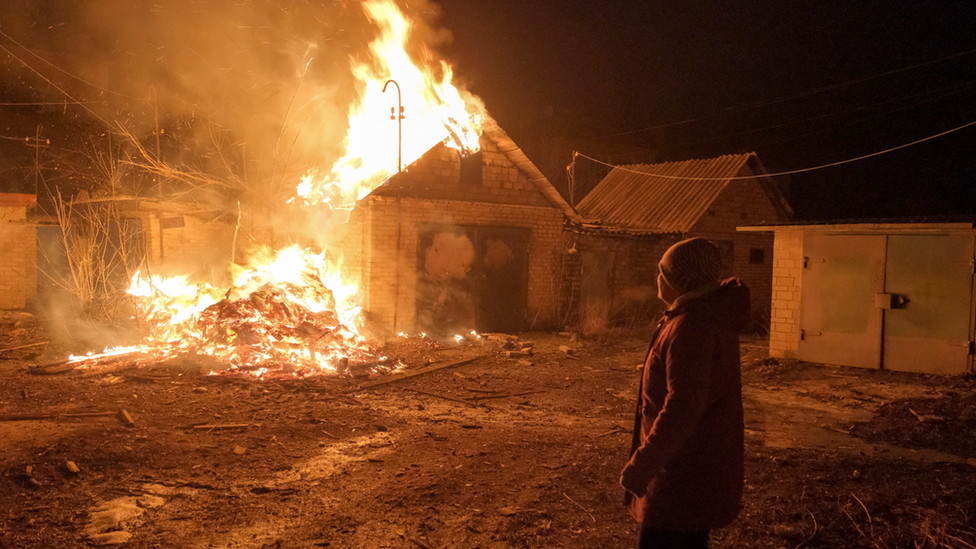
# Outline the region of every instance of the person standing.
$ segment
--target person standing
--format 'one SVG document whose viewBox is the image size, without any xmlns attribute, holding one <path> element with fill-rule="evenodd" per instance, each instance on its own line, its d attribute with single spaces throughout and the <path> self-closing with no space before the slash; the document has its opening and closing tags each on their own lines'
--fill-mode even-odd
<svg viewBox="0 0 976 549">
<path fill-rule="evenodd" d="M 625 501 L 633 517 L 640 522 L 639 549 L 707 548 L 710 530 L 732 523 L 742 505 L 744 433 L 738 334 L 749 319 L 749 289 L 736 278 L 718 282 L 721 260 L 719 249 L 707 240 L 695 238 L 681 241 L 669 248 L 659 263 L 658 296 L 668 307 L 654 334 L 642 370 L 630 459 L 621 473 L 620 483 L 626 491 Z"/>
</svg>

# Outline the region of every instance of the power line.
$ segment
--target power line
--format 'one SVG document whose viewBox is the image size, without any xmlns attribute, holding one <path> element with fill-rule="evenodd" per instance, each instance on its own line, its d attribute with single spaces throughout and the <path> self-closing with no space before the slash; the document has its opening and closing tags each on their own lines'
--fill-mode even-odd
<svg viewBox="0 0 976 549">
<path fill-rule="evenodd" d="M 28 53 L 42 62 L 64 74 L 80 82 L 102 91 L 137 101 L 145 101 L 143 99 L 116 92 L 112 90 L 104 88 L 77 76 L 67 71 L 48 61 L 0 30 L 0 35 L 13 43 Z M 9 51 L 4 48 L 5 51 L 12 56 Z M 17 60 L 26 65 L 21 59 Z M 29 66 L 34 72 L 38 72 Z"/>
<path fill-rule="evenodd" d="M 749 129 L 733 133 L 702 138 L 670 145 L 675 148 L 679 148 L 705 142 L 712 142 L 755 133 L 782 128 L 815 121 L 829 119 L 844 114 L 862 111 L 868 111 L 875 108 L 906 101 L 924 98 L 911 104 L 876 114 L 862 116 L 852 120 L 847 120 L 845 125 L 849 126 L 853 124 L 889 115 L 925 104 L 945 99 L 966 90 L 974 85 L 976 81 L 970 81 L 961 84 L 901 97 L 879 102 L 831 112 L 823 115 L 798 119 L 762 127 Z M 828 130 L 819 130 L 805 134 L 818 133 Z M 925 98 L 934 94 L 940 94 L 933 97 Z M 780 139 L 772 142 L 784 141 Z M 766 145 L 770 144 L 767 140 Z"/>
<path fill-rule="evenodd" d="M 761 174 L 766 177 L 772 177 L 790 175 L 818 170 L 854 162 L 885 154 L 919 144 L 969 127 L 976 125 L 976 120 L 949 130 L 914 141 L 873 153 L 835 162 L 812 167 L 773 173 Z M 716 181 L 754 179 L 756 176 L 712 177 L 696 177 L 674 176 L 644 172 L 605 162 L 574 150 L 575 155 L 581 156 L 602 165 L 631 173 L 668 179 L 691 181 Z"/>
<path fill-rule="evenodd" d="M 639 133 L 676 126 L 684 125 L 714 117 L 723 114 L 731 113 L 787 101 L 853 85 L 938 63 L 952 59 L 969 55 L 976 53 L 976 48 L 953 54 L 937 59 L 900 68 L 857 79 L 845 81 L 770 99 L 737 106 L 728 107 L 724 109 L 700 116 L 683 120 L 637 129 L 607 134 L 592 138 L 601 139 Z"/>
<path fill-rule="evenodd" d="M 65 105 L 65 101 L 53 101 L 49 102 L 0 102 L 0 106 L 61 106 Z M 71 103 L 74 104 L 100 104 L 123 103 L 130 103 L 134 101 L 145 102 L 141 99 L 134 99 L 132 100 L 99 100 L 77 101 Z"/>
<path fill-rule="evenodd" d="M 0 45 L 0 48 L 27 68 L 70 99 L 73 103 L 78 105 L 92 114 L 96 118 L 100 120 L 110 127 L 112 124 L 103 118 L 93 110 L 81 103 L 67 92 L 45 76 L 25 61 L 6 48 L 5 46 Z"/>
</svg>

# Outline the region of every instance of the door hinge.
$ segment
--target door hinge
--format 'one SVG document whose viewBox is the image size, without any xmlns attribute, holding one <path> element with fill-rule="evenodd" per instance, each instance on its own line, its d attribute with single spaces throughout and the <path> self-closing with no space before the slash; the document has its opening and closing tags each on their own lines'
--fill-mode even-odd
<svg viewBox="0 0 976 549">
<path fill-rule="evenodd" d="M 820 331 L 808 331 L 801 329 L 800 332 L 800 340 L 804 340 L 808 337 L 815 336 L 822 336 L 824 332 Z"/>
<path fill-rule="evenodd" d="M 968 355 L 972 356 L 976 355 L 976 341 L 969 341 L 968 344 Z"/>
</svg>

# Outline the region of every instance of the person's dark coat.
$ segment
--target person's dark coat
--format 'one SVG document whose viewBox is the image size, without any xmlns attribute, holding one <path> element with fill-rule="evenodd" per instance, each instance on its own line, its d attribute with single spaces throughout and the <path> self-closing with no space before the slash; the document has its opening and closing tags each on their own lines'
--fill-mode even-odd
<svg viewBox="0 0 976 549">
<path fill-rule="evenodd" d="M 706 530 L 727 525 L 736 517 L 742 504 L 744 433 L 738 334 L 749 318 L 749 292 L 745 285 L 733 278 L 725 281 L 715 290 L 690 299 L 678 299 L 662 320 L 651 346 L 643 368 L 631 457 L 623 473 L 639 485 L 648 487 L 646 495 L 638 498 L 628 493 L 628 503 L 634 518 L 651 527 L 679 530 Z"/>
</svg>

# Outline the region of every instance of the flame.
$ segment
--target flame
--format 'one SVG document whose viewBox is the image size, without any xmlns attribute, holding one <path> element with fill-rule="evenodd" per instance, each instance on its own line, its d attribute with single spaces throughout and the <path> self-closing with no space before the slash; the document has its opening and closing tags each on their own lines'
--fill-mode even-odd
<svg viewBox="0 0 976 549">
<path fill-rule="evenodd" d="M 234 278 L 234 287 L 219 291 L 207 284 L 189 284 L 184 277 L 165 278 L 134 275 L 129 291 L 151 328 L 147 340 L 138 350 L 153 354 L 157 359 L 188 352 L 210 356 L 237 369 L 247 369 L 264 374 L 260 366 L 271 363 L 304 374 L 339 371 L 348 367 L 350 359 L 378 363 L 383 360 L 373 357 L 373 349 L 359 333 L 361 326 L 361 308 L 356 304 L 358 292 L 356 286 L 343 284 L 338 270 L 326 260 L 326 253 L 315 253 L 292 246 L 275 253 L 265 250 L 250 267 L 241 269 Z"/>
<path fill-rule="evenodd" d="M 347 207 L 361 199 L 396 172 L 398 165 L 405 167 L 417 160 L 434 145 L 440 143 L 466 154 L 478 152 L 483 116 L 482 107 L 470 96 L 465 97 L 452 83 L 454 70 L 442 60 L 432 70 L 433 60 L 419 66 L 412 61 L 406 50 L 413 25 L 391 1 L 370 1 L 362 4 L 366 14 L 380 27 L 380 35 L 369 47 L 372 54 L 370 62 L 354 62 L 353 74 L 363 92 L 361 100 L 350 109 L 345 153 L 328 174 L 311 169 L 296 191 L 306 204 L 330 203 L 333 208 Z M 402 120 L 398 120 L 398 104 L 404 107 Z M 403 135 L 400 139 L 398 124 L 402 124 Z M 387 84 L 392 79 L 397 85 Z"/>
<path fill-rule="evenodd" d="M 228 290 L 191 282 L 185 277 L 164 278 L 136 273 L 128 289 L 149 329 L 147 340 L 136 349 L 158 359 L 185 353 L 206 355 L 261 378 L 273 368 L 284 369 L 300 375 L 324 372 L 348 372 L 355 364 L 397 368 L 397 359 L 381 355 L 361 333 L 363 322 L 358 287 L 342 283 L 340 266 L 328 260 L 327 254 L 293 246 L 274 252 L 267 250 L 251 254 L 248 267 L 231 266 L 234 284 Z M 452 85 L 453 71 L 445 62 L 435 63 L 426 49 L 422 65 L 416 64 L 406 52 L 413 25 L 390 0 L 372 0 L 362 4 L 371 21 L 379 27 L 379 37 L 368 46 L 372 57 L 353 63 L 353 74 L 362 93 L 361 100 L 350 108 L 345 155 L 329 170 L 311 168 L 296 186 L 296 197 L 288 202 L 326 210 L 348 209 L 396 172 L 399 165 L 407 166 L 439 142 L 464 154 L 477 152 L 483 114 L 480 103 Z M 404 119 L 397 120 L 398 99 L 404 108 Z"/>
</svg>

